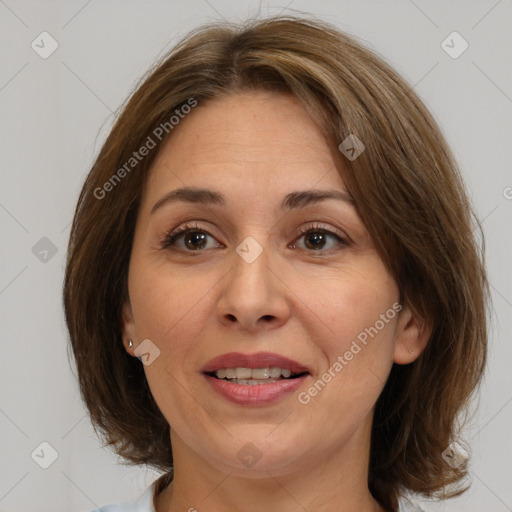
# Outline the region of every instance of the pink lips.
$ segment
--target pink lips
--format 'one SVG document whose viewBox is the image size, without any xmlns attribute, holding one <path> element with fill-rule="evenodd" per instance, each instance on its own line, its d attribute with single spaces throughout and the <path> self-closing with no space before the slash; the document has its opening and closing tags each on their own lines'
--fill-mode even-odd
<svg viewBox="0 0 512 512">
<path fill-rule="evenodd" d="M 264 352 L 253 354 L 230 353 L 219 356 L 209 361 L 202 369 L 206 379 L 215 391 L 230 402 L 240 405 L 251 406 L 260 406 L 267 405 L 297 390 L 310 375 L 308 368 L 293 360 L 276 354 Z M 293 379 L 284 379 L 271 383 L 252 385 L 238 384 L 217 378 L 209 374 L 220 369 L 229 368 L 262 368 L 273 366 L 288 369 L 294 373 L 305 373 Z"/>
<path fill-rule="evenodd" d="M 201 372 L 212 372 L 220 369 L 241 367 L 246 368 L 261 368 L 273 366 L 288 369 L 294 373 L 309 372 L 308 368 L 293 360 L 277 354 L 266 352 L 261 352 L 253 354 L 247 354 L 232 352 L 217 357 L 211 360 L 202 368 Z"/>
</svg>

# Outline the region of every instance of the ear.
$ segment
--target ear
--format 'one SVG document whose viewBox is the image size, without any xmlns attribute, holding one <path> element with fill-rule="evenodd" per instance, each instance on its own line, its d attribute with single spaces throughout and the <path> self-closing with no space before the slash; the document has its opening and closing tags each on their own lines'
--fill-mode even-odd
<svg viewBox="0 0 512 512">
<path fill-rule="evenodd" d="M 394 363 L 403 365 L 411 363 L 419 357 L 427 345 L 432 332 L 432 326 L 427 323 L 423 318 L 416 313 L 408 306 L 404 306 L 399 313 L 396 335 L 394 355 L 393 359 Z"/>
<path fill-rule="evenodd" d="M 126 300 L 123 305 L 122 314 L 122 332 L 123 344 L 126 350 L 131 356 L 135 357 L 134 351 L 137 345 L 136 340 L 138 339 L 135 327 L 135 324 L 131 307 L 129 300 Z M 130 348 L 129 341 L 132 340 L 132 345 Z"/>
</svg>

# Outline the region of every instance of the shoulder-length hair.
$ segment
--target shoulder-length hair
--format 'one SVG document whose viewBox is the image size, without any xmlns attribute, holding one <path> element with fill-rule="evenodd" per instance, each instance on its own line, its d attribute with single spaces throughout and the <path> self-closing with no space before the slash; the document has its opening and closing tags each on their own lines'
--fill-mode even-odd
<svg viewBox="0 0 512 512">
<path fill-rule="evenodd" d="M 427 348 L 412 365 L 394 365 L 374 411 L 368 488 L 383 505 L 395 510 L 400 493 L 407 490 L 428 496 L 460 494 L 467 463 L 453 469 L 441 456 L 459 431 L 460 412 L 465 412 L 481 378 L 486 363 L 488 286 L 483 261 L 483 252 L 472 230 L 478 227 L 455 161 L 434 119 L 409 85 L 377 55 L 348 35 L 321 21 L 287 16 L 251 21 L 241 26 L 225 23 L 209 24 L 190 33 L 143 78 L 120 114 L 93 165 L 80 194 L 71 230 L 64 286 L 65 313 L 78 374 L 80 390 L 96 430 L 107 444 L 130 464 L 145 464 L 172 474 L 173 462 L 168 425 L 150 392 L 141 363 L 126 353 L 122 341 L 122 306 L 127 297 L 127 277 L 135 223 L 148 171 L 164 139 L 172 136 L 172 118 L 197 104 L 239 91 L 262 90 L 289 94 L 297 98 L 320 124 L 359 213 L 381 257 L 398 284 L 402 301 L 433 327 Z M 355 135 L 366 148 L 356 160 L 348 159 L 336 148 L 350 135 Z M 150 142 L 157 146 L 135 162 L 134 153 Z"/>
</svg>

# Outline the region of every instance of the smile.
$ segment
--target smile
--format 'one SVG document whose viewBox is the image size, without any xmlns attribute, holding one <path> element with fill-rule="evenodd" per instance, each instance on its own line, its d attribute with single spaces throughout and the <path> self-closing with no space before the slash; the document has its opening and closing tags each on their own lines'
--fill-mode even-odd
<svg viewBox="0 0 512 512">
<path fill-rule="evenodd" d="M 273 383 L 283 379 L 292 379 L 302 375 L 299 373 L 295 373 L 288 369 L 272 366 L 274 367 L 254 368 L 245 368 L 241 367 L 220 369 L 212 374 L 217 378 L 222 379 L 244 385 L 256 385 Z"/>
<path fill-rule="evenodd" d="M 268 405 L 294 392 L 303 384 L 305 379 L 311 375 L 309 371 L 304 365 L 280 355 L 269 353 L 246 354 L 230 353 L 218 357 L 210 361 L 202 370 L 207 381 L 216 393 L 230 402 L 246 406 L 259 406 Z"/>
</svg>

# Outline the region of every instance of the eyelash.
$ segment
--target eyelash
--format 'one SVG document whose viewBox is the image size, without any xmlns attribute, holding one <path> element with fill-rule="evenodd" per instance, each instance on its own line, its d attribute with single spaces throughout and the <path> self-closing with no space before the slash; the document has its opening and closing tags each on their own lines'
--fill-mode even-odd
<svg viewBox="0 0 512 512">
<path fill-rule="evenodd" d="M 325 250 L 321 249 L 317 250 L 301 249 L 313 253 L 330 253 L 333 251 L 337 251 L 349 245 L 348 240 L 336 232 L 326 227 L 316 223 L 310 225 L 301 227 L 299 231 L 299 236 L 294 240 L 297 240 L 307 234 L 314 233 L 320 233 L 329 235 L 336 239 L 341 247 L 337 249 L 329 249 Z M 213 238 L 213 237 L 208 231 L 204 229 L 198 224 L 184 223 L 164 236 L 161 245 L 161 249 L 167 249 L 174 245 L 176 241 L 180 236 L 193 231 L 198 231 L 207 234 Z M 185 250 L 185 252 L 203 252 L 205 251 L 200 249 L 196 251 L 192 250 Z M 295 242 L 293 242 L 293 248 L 295 248 Z"/>
</svg>

